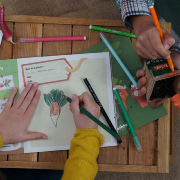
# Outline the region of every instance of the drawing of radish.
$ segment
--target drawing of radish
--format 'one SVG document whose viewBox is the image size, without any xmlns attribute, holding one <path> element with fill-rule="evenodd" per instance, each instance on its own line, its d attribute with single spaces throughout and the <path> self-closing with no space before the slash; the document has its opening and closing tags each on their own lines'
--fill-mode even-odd
<svg viewBox="0 0 180 180">
<path fill-rule="evenodd" d="M 46 103 L 50 108 L 50 116 L 52 121 L 55 126 L 56 127 L 57 127 L 57 123 L 60 115 L 61 109 L 67 102 L 65 98 L 64 97 L 64 92 L 57 89 L 52 89 L 50 93 L 46 94 L 44 94 L 44 99 Z"/>
<path fill-rule="evenodd" d="M 4 87 L 4 84 L 0 83 L 0 88 Z"/>
</svg>

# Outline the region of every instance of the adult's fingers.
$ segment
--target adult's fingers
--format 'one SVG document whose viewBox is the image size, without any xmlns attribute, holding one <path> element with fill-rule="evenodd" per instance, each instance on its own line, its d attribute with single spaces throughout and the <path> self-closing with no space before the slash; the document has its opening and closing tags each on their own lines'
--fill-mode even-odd
<svg viewBox="0 0 180 180">
<path fill-rule="evenodd" d="M 137 79 L 138 78 L 142 78 L 141 77 L 145 76 L 145 70 L 141 69 L 142 70 L 138 70 L 136 74 Z"/>
<path fill-rule="evenodd" d="M 144 85 L 142 88 L 138 90 L 138 96 L 143 99 L 145 99 L 146 91 L 147 93 L 147 89 Z"/>
<path fill-rule="evenodd" d="M 12 106 L 15 96 L 17 92 L 17 88 L 16 87 L 14 88 L 13 89 L 11 93 L 5 106 L 5 109 L 10 108 Z"/>
<path fill-rule="evenodd" d="M 27 118 L 29 124 L 29 120 L 30 121 L 33 114 L 35 110 L 39 100 L 41 94 L 40 90 L 37 90 L 35 96 L 34 95 L 33 99 L 30 104 L 25 114 L 25 115 Z"/>
<path fill-rule="evenodd" d="M 175 43 L 175 39 L 165 30 L 162 28 L 162 29 L 164 36 L 163 44 L 166 50 L 170 50 L 168 49 Z"/>
<path fill-rule="evenodd" d="M 167 51 L 162 43 L 160 38 L 159 33 L 154 33 L 154 38 L 150 38 L 150 43 L 151 41 L 152 46 L 154 49 L 155 50 L 156 50 L 160 57 L 162 57 L 166 59 L 169 59 L 170 55 L 168 51 L 167 53 Z"/>
<path fill-rule="evenodd" d="M 153 102 L 152 102 L 148 104 L 152 107 L 156 107 L 163 103 L 164 100 L 159 100 L 161 101 Z"/>
<path fill-rule="evenodd" d="M 70 109 L 74 116 L 78 116 L 80 114 L 79 103 L 79 97 L 78 99 L 77 95 L 74 94 L 72 100 L 71 104 L 70 105 Z"/>
<path fill-rule="evenodd" d="M 141 78 L 140 78 L 137 84 L 138 89 L 140 89 L 144 86 L 146 86 L 147 82 L 147 78 L 144 76 Z"/>
<path fill-rule="evenodd" d="M 136 50 L 139 55 L 147 59 L 156 59 L 156 56 L 155 56 L 150 52 L 153 51 L 153 48 L 150 43 L 151 42 L 147 42 L 144 46 L 144 42 L 140 42 L 142 41 L 141 40 L 137 41 L 136 46 Z"/>
<path fill-rule="evenodd" d="M 38 83 L 34 83 L 30 91 L 29 91 L 22 104 L 19 108 L 20 109 L 22 113 L 26 112 L 26 111 L 31 103 L 31 102 L 33 99 L 36 92 L 38 88 Z"/>
<path fill-rule="evenodd" d="M 17 100 L 14 105 L 15 108 L 19 108 L 23 102 L 25 98 L 30 90 L 32 86 L 32 85 L 30 82 L 25 88 L 21 94 L 19 96 Z"/>
</svg>

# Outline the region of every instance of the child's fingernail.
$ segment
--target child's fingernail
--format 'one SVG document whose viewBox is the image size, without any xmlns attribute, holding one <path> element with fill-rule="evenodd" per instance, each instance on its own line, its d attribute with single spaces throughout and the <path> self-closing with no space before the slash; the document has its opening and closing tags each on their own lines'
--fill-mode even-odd
<svg viewBox="0 0 180 180">
<path fill-rule="evenodd" d="M 30 82 L 27 86 L 27 87 L 31 87 L 32 85 Z"/>
<path fill-rule="evenodd" d="M 43 135 L 42 138 L 43 139 L 47 139 L 47 136 Z"/>
<path fill-rule="evenodd" d="M 36 94 L 39 94 L 40 92 L 39 88 L 36 92 Z"/>
<path fill-rule="evenodd" d="M 76 95 L 74 94 L 72 98 L 74 101 L 76 99 Z"/>
<path fill-rule="evenodd" d="M 13 91 L 16 91 L 18 89 L 15 87 L 14 86 Z"/>
<path fill-rule="evenodd" d="M 35 87 L 39 86 L 37 85 L 39 84 L 35 82 L 33 85 Z"/>
<path fill-rule="evenodd" d="M 165 45 L 165 49 L 168 50 L 170 48 L 169 45 Z"/>
</svg>

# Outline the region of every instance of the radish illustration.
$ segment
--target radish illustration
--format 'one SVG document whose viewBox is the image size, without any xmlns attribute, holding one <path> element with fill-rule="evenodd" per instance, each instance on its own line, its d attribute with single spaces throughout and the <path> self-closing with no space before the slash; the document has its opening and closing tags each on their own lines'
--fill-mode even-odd
<svg viewBox="0 0 180 180">
<path fill-rule="evenodd" d="M 47 94 L 44 94 L 44 99 L 46 103 L 50 108 L 50 116 L 52 121 L 55 126 L 56 127 L 57 127 L 57 123 L 60 115 L 61 109 L 67 102 L 65 98 L 64 97 L 64 92 L 57 89 L 53 90 L 49 91 L 51 92 Z"/>
<path fill-rule="evenodd" d="M 0 88 L 4 87 L 4 84 L 0 83 Z"/>
</svg>

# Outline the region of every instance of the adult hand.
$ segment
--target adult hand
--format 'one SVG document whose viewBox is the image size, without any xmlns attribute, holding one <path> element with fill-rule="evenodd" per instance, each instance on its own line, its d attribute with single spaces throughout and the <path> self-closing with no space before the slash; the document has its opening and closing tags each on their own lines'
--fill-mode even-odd
<svg viewBox="0 0 180 180">
<path fill-rule="evenodd" d="M 163 34 L 164 34 L 164 38 L 163 42 L 161 41 L 159 33 L 156 28 L 153 21 L 152 17 L 144 15 L 140 15 L 138 16 L 134 16 L 130 17 L 136 36 L 137 34 L 136 49 L 137 53 L 142 57 L 146 58 L 147 59 L 153 59 L 162 58 L 169 59 L 170 57 L 170 52 L 166 51 L 175 43 L 175 40 L 166 30 L 162 28 Z"/>
<path fill-rule="evenodd" d="M 142 99 L 146 99 L 147 87 L 147 78 L 145 76 L 145 72 L 142 68 L 142 70 L 137 71 L 136 75 L 139 79 L 140 78 L 137 84 L 138 90 L 138 96 Z M 157 100 L 159 101 L 149 103 L 150 106 L 152 107 L 156 107 L 163 103 L 164 100 Z"/>
<path fill-rule="evenodd" d="M 41 94 L 40 90 L 38 90 L 38 84 L 34 82 L 34 85 L 30 84 L 28 84 L 24 90 L 19 96 L 17 100 L 13 106 L 13 104 L 14 98 L 17 92 L 17 88 L 14 88 L 11 93 L 5 106 L 1 114 L 0 115 L 0 133 L 4 144 L 15 143 L 38 139 L 47 139 L 47 137 L 45 134 L 37 132 L 32 132 L 28 131 L 28 125 L 34 112 Z"/>
<path fill-rule="evenodd" d="M 84 92 L 83 94 L 78 97 L 77 95 L 73 95 L 72 102 L 70 105 L 70 109 L 73 114 L 74 119 L 75 123 L 77 129 L 84 129 L 86 128 L 97 129 L 98 126 L 97 123 L 96 123 L 88 117 L 80 112 L 79 106 L 80 104 L 88 111 L 94 116 L 98 119 L 99 119 L 100 113 L 100 108 L 90 96 L 87 92 Z"/>
</svg>

